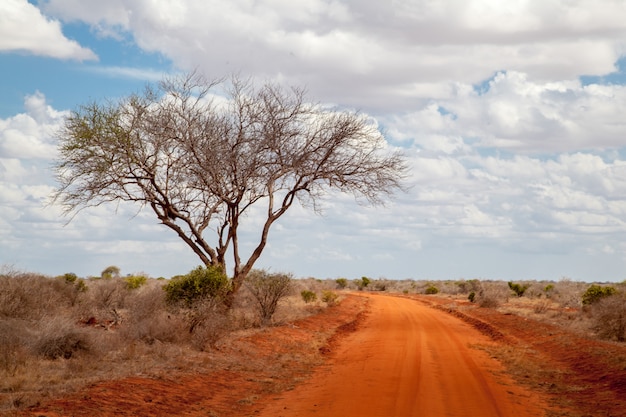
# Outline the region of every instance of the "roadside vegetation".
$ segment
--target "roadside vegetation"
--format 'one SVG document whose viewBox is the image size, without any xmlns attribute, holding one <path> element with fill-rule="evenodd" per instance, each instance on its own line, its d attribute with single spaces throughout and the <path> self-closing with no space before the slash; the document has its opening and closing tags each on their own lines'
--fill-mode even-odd
<svg viewBox="0 0 626 417">
<path fill-rule="evenodd" d="M 254 270 L 235 297 L 230 297 L 230 281 L 220 268 L 199 267 L 185 274 L 167 279 L 150 277 L 145 274 L 122 275 L 118 267 L 109 267 L 93 277 L 79 277 L 72 273 L 54 277 L 18 271 L 5 267 L 0 270 L 0 415 L 35 405 L 49 397 L 71 392 L 93 382 L 140 374 L 157 375 L 161 372 L 197 369 L 198 363 L 206 367 L 211 353 L 229 345 L 241 335 L 294 321 L 319 312 L 338 301 L 337 282 L 309 279 L 294 279 L 288 274 Z M 323 291 L 330 291 L 335 297 L 322 302 Z M 305 302 L 301 295 L 302 290 L 311 293 Z"/>
<path fill-rule="evenodd" d="M 234 297 L 230 287 L 232 283 L 220 267 L 200 267 L 171 279 L 153 278 L 141 273 L 124 276 L 116 266 L 110 266 L 94 277 L 79 277 L 71 272 L 55 277 L 16 271 L 6 267 L 0 270 L 0 414 L 35 405 L 48 397 L 71 392 L 92 382 L 140 374 L 147 375 L 195 369 L 210 362 L 211 354 L 231 345 L 240 335 L 291 322 L 322 311 L 340 302 L 345 291 L 385 292 L 405 296 L 443 297 L 452 309 L 491 308 L 505 314 L 528 318 L 560 326 L 586 336 L 614 342 L 624 342 L 626 338 L 626 283 L 584 283 L 564 279 L 554 282 L 525 281 L 517 282 L 477 280 L 428 281 L 375 279 L 371 278 L 296 279 L 290 274 L 253 270 Z"/>
</svg>

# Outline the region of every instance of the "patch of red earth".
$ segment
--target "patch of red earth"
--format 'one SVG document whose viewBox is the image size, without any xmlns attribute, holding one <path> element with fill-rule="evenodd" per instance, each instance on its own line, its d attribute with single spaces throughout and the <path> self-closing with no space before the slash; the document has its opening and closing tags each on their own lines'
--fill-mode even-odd
<svg viewBox="0 0 626 417">
<path fill-rule="evenodd" d="M 451 301 L 442 298 L 428 297 L 416 297 L 420 300 L 438 308 L 443 309 L 471 324 L 497 341 L 514 349 L 523 359 L 533 363 L 542 369 L 544 381 L 531 381 L 530 375 L 518 375 L 522 383 L 526 378 L 533 388 L 550 396 L 557 408 L 567 408 L 561 412 L 568 416 L 626 416 L 626 345 L 591 339 L 559 327 L 511 314 L 502 314 L 492 309 L 463 306 L 451 309 L 446 307 Z"/>
</svg>

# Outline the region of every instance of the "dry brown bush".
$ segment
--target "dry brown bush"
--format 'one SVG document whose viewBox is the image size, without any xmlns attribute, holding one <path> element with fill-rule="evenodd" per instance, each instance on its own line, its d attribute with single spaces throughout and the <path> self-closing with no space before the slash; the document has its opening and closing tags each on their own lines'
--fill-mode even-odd
<svg viewBox="0 0 626 417">
<path fill-rule="evenodd" d="M 487 308 L 497 308 L 502 304 L 508 302 L 510 293 L 507 283 L 494 281 L 481 281 L 481 287 L 477 294 L 476 301 L 480 307 Z"/>
<path fill-rule="evenodd" d="M 55 310 L 70 304 L 53 279 L 36 274 L 22 273 L 16 273 L 9 275 L 0 275 L 0 317 L 26 319 L 38 319 L 45 315 L 54 314 Z"/>
<path fill-rule="evenodd" d="M 119 329 L 122 338 L 128 341 L 139 341 L 149 344 L 157 342 L 172 343 L 181 343 L 188 340 L 188 334 L 187 325 L 182 317 L 168 310 L 165 300 L 165 294 L 160 285 L 149 285 L 128 292 L 131 293 L 125 296 L 125 309 L 119 313 L 124 318 L 123 324 Z"/>
<path fill-rule="evenodd" d="M 25 359 L 24 344 L 28 337 L 28 332 L 25 321 L 13 319 L 0 319 L 0 375 L 9 376 L 14 376 L 18 370 L 19 367 L 25 364 Z"/>
<path fill-rule="evenodd" d="M 47 359 L 54 359 L 61 358 L 68 359 L 78 354 L 87 353 L 92 352 L 94 344 L 88 330 L 80 327 L 66 318 L 60 317 L 53 317 L 53 318 L 42 321 L 37 332 L 32 341 L 31 349 L 37 355 Z"/>
<path fill-rule="evenodd" d="M 592 325 L 591 327 L 600 338 L 622 342 L 626 341 L 626 294 L 622 293 L 618 293 L 604 298 L 593 304 L 591 308 L 591 315 Z"/>
<path fill-rule="evenodd" d="M 261 325 L 265 326 L 270 324 L 273 317 L 278 308 L 280 301 L 293 292 L 293 285 L 292 287 L 293 278 L 291 274 L 279 273 L 273 273 L 263 270 L 253 270 L 246 278 L 244 285 L 252 295 L 256 301 L 257 312 Z"/>
</svg>

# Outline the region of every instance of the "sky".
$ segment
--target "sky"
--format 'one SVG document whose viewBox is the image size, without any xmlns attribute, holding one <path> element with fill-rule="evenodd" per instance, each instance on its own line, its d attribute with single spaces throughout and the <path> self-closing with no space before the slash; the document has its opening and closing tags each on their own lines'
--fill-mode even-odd
<svg viewBox="0 0 626 417">
<path fill-rule="evenodd" d="M 97 275 L 110 264 L 120 267 L 123 274 L 145 273 L 155 277 L 186 273 L 200 263 L 193 253 L 168 229 L 140 207 L 122 204 L 87 209 L 70 220 L 49 198 L 57 185 L 51 167 L 57 155 L 57 133 L 69 111 L 87 102 L 121 98 L 167 76 L 196 70 L 213 79 L 236 73 L 259 81 L 306 87 L 310 100 L 362 112 L 377 121 L 390 147 L 403 149 L 410 166 L 406 193 L 398 193 L 382 207 L 359 206 L 351 196 L 328 194 L 322 216 L 296 205 L 271 229 L 269 244 L 256 266 L 304 277 L 331 278 L 454 279 L 622 281 L 626 278 L 626 0 L 561 0 L 389 0 L 226 0 L 1 0 L 0 9 L 0 266 L 52 275 L 74 272 L 80 276 Z M 244 230 L 244 251 L 256 244 L 258 230 Z"/>
</svg>

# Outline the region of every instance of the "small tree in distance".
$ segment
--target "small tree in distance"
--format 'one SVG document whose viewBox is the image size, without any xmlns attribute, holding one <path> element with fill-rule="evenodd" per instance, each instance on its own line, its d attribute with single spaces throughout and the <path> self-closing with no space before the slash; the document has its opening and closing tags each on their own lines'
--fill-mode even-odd
<svg viewBox="0 0 626 417">
<path fill-rule="evenodd" d="M 105 279 L 118 278 L 120 277 L 120 273 L 121 271 L 119 267 L 115 266 L 110 266 L 106 268 L 101 272 L 101 278 Z"/>
<path fill-rule="evenodd" d="M 383 136 L 371 120 L 357 112 L 333 110 L 307 101 L 303 89 L 285 89 L 274 84 L 266 84 L 257 88 L 251 83 L 233 77 L 230 83 L 207 81 L 195 72 L 183 77 L 166 79 L 155 88 L 150 87 L 142 94 L 134 94 L 116 103 L 93 103 L 82 106 L 68 117 L 59 137 L 59 155 L 55 168 L 59 185 L 54 199 L 65 205 L 67 213 L 75 213 L 86 207 L 121 201 L 131 202 L 150 209 L 162 224 L 172 230 L 201 260 L 204 265 L 226 268 L 226 255 L 232 256 L 233 268 L 231 295 L 238 290 L 265 248 L 270 228 L 297 200 L 317 211 L 320 199 L 329 189 L 349 193 L 372 204 L 381 204 L 401 186 L 407 167 L 403 155 L 388 150 Z M 240 251 L 239 231 L 246 214 L 255 206 L 261 206 L 265 217 L 259 226 L 259 238 L 245 258 Z M 209 239 L 205 234 L 208 230 L 216 233 Z"/>
</svg>

